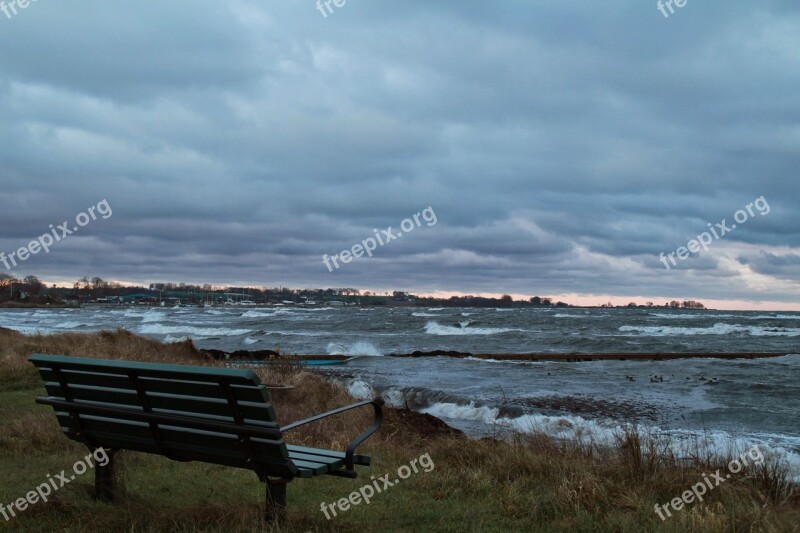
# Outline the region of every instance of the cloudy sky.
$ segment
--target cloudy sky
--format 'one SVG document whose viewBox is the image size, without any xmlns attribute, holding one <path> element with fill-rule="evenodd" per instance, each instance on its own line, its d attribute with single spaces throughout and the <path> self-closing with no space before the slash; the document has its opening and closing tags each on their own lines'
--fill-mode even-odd
<svg viewBox="0 0 800 533">
<path fill-rule="evenodd" d="M 693 298 L 719 307 L 800 309 L 800 9 L 796 0 L 690 1 L 666 19 L 652 0 L 584 1 L 348 1 L 324 17 L 313 0 L 207 2 L 203 0 L 104 2 L 39 0 L 10 18 L 0 13 L 0 251 L 9 254 L 43 233 L 105 199 L 113 211 L 7 271 L 61 283 L 86 275 L 131 282 L 175 281 L 301 287 L 351 287 L 436 293 L 554 295 L 575 304 Z M 436 213 L 436 225 L 425 224 L 330 273 L 322 260 L 373 236 L 373 229 L 394 228 L 428 206 Z M 736 212 L 762 196 L 766 214 L 751 206 L 753 216 L 668 270 L 660 259 L 723 220 L 730 228 Z"/>
</svg>

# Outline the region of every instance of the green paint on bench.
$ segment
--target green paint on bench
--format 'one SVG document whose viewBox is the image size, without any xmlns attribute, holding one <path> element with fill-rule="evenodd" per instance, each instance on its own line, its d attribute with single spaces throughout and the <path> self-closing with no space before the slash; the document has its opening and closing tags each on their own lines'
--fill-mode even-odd
<svg viewBox="0 0 800 533">
<path fill-rule="evenodd" d="M 309 478 L 326 474 L 351 478 L 356 478 L 355 466 L 369 466 L 370 457 L 355 454 L 355 448 L 378 429 L 382 420 L 382 399 L 361 402 L 280 427 L 267 388 L 253 371 L 242 369 L 199 367 L 35 354 L 28 360 L 38 368 L 48 396 L 36 398 L 37 403 L 52 405 L 62 430 L 68 437 L 86 445 L 92 450 L 105 448 L 111 458 L 116 450 L 128 450 L 163 455 L 177 461 L 198 461 L 252 470 L 267 484 L 267 515 L 270 520 L 285 507 L 285 484 L 295 478 Z M 372 426 L 353 441 L 344 452 L 288 445 L 283 440 L 283 432 L 330 416 L 370 404 L 376 412 Z M 115 497 L 112 461 L 108 466 L 95 468 L 98 497 L 109 500 Z"/>
</svg>

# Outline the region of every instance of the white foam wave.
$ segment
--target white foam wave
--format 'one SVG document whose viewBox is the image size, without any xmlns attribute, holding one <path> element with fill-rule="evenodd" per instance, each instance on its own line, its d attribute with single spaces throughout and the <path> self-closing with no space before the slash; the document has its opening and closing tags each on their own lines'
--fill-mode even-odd
<svg viewBox="0 0 800 533">
<path fill-rule="evenodd" d="M 255 344 L 259 342 L 259 339 L 254 339 L 250 337 L 248 337 L 244 339 L 243 343 L 249 345 Z"/>
<path fill-rule="evenodd" d="M 177 343 L 184 342 L 188 340 L 188 337 L 184 336 L 176 337 L 171 336 L 173 335 L 167 335 L 163 340 L 164 343 Z"/>
<path fill-rule="evenodd" d="M 426 333 L 433 335 L 445 336 L 464 335 L 488 335 L 499 334 L 521 330 L 508 328 L 477 328 L 463 327 L 445 326 L 440 324 L 435 321 L 429 321 L 425 327 Z"/>
<path fill-rule="evenodd" d="M 365 341 L 358 341 L 349 345 L 337 342 L 332 342 L 328 344 L 327 351 L 329 355 L 365 356 L 382 356 L 384 355 L 380 350 L 370 343 Z"/>
<path fill-rule="evenodd" d="M 149 310 L 141 316 L 142 318 L 142 323 L 156 323 L 162 320 L 165 316 L 165 314 L 159 311 L 153 310 Z"/>
<path fill-rule="evenodd" d="M 712 318 L 736 318 L 737 315 L 730 314 L 708 313 L 689 313 L 677 311 L 672 313 L 649 313 L 650 316 L 667 319 L 689 319 Z"/>
<path fill-rule="evenodd" d="M 417 317 L 436 317 L 441 315 L 439 315 L 430 313 L 418 312 L 414 312 L 410 315 Z"/>
<path fill-rule="evenodd" d="M 236 336 L 248 334 L 253 331 L 249 329 L 208 328 L 202 328 L 190 326 L 167 326 L 157 323 L 140 326 L 137 331 L 142 334 L 160 335 L 183 334 L 206 337 L 211 336 Z"/>
<path fill-rule="evenodd" d="M 498 409 L 485 406 L 476 406 L 474 401 L 464 405 L 452 403 L 436 403 L 420 410 L 423 413 L 430 414 L 439 418 L 447 418 L 461 420 L 480 421 L 489 424 L 497 421 L 497 417 L 499 413 Z"/>
<path fill-rule="evenodd" d="M 293 331 L 282 330 L 278 331 L 272 331 L 265 333 L 268 335 L 300 336 L 303 337 L 320 337 L 331 336 L 334 334 L 329 332 L 323 331 L 318 332 L 300 331 Z"/>
<path fill-rule="evenodd" d="M 438 308 L 429 308 L 428 311 L 442 311 L 446 308 L 440 307 L 436 307 Z"/>
<path fill-rule="evenodd" d="M 52 333 L 56 331 L 51 328 L 38 326 L 9 325 L 4 325 L 3 327 L 13 330 L 26 335 L 37 335 L 41 334 L 44 335 Z"/>
<path fill-rule="evenodd" d="M 771 327 L 755 326 L 744 326 L 737 324 L 717 323 L 710 327 L 686 327 L 626 325 L 620 327 L 619 332 L 636 333 L 652 336 L 691 335 L 717 335 L 746 334 L 752 336 L 786 336 L 791 337 L 800 336 L 800 328 Z"/>
<path fill-rule="evenodd" d="M 631 425 L 621 424 L 612 420 L 590 420 L 573 415 L 550 416 L 538 414 L 528 414 L 515 418 L 501 417 L 497 408 L 476 405 L 472 402 L 465 405 L 450 403 L 436 403 L 420 411 L 445 419 L 483 422 L 491 426 L 499 426 L 522 432 L 541 432 L 554 438 L 598 446 L 614 446 L 626 430 L 632 429 Z M 753 434 L 737 437 L 723 431 L 665 430 L 657 427 L 636 427 L 639 433 L 656 441 L 659 449 L 668 449 L 679 458 L 685 458 L 711 456 L 721 458 L 741 456 L 743 452 L 756 446 L 766 458 L 780 461 L 788 467 L 790 478 L 800 482 L 800 455 L 796 451 L 800 445 L 800 438 L 781 435 Z"/>
<path fill-rule="evenodd" d="M 278 308 L 280 309 L 276 309 L 268 311 L 262 311 L 250 310 L 242 313 L 241 317 L 246 318 L 258 318 L 273 317 L 278 315 L 291 314 L 292 311 L 285 309 Z"/>
<path fill-rule="evenodd" d="M 52 327 L 59 329 L 72 329 L 84 326 L 87 326 L 84 323 L 75 321 L 68 321 L 58 324 L 56 324 Z"/>
<path fill-rule="evenodd" d="M 391 388 L 382 391 L 381 396 L 385 401 L 387 405 L 397 408 L 402 408 L 406 407 L 406 403 L 405 394 L 401 391 L 397 389 Z"/>
<path fill-rule="evenodd" d="M 586 315 L 580 315 L 564 313 L 557 313 L 553 315 L 556 318 L 586 318 Z"/>
<path fill-rule="evenodd" d="M 774 319 L 787 320 L 800 320 L 800 315 L 794 314 L 779 314 L 769 315 L 765 314 L 755 315 L 720 313 L 706 313 L 708 312 L 698 313 L 672 312 L 674 313 L 650 313 L 649 315 L 654 317 L 668 319 L 691 319 L 714 318 L 736 318 L 742 320 L 770 320 Z"/>
<path fill-rule="evenodd" d="M 508 360 L 485 358 L 480 358 L 469 356 L 464 358 L 465 361 L 471 361 L 476 362 L 497 364 L 510 365 L 526 365 L 535 366 L 540 364 L 542 362 L 536 361 L 530 361 Z"/>
<path fill-rule="evenodd" d="M 368 383 L 357 379 L 350 382 L 347 387 L 349 394 L 355 398 L 362 400 L 371 399 L 375 397 L 375 393 L 372 387 Z"/>
</svg>

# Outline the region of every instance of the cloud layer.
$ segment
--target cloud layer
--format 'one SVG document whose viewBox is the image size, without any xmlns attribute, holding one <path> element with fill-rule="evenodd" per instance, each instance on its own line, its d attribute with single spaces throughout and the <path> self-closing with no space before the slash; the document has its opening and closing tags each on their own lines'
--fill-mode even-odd
<svg viewBox="0 0 800 533">
<path fill-rule="evenodd" d="M 9 19 L 0 16 L 0 249 L 8 253 L 105 198 L 115 211 L 112 218 L 93 222 L 46 255 L 33 256 L 14 272 L 56 280 L 91 275 L 130 281 L 185 281 L 299 286 L 343 286 L 430 291 L 643 295 L 798 304 L 800 297 L 800 6 L 795 2 L 691 2 L 666 20 L 653 4 L 630 0 L 592 5 L 572 0 L 547 2 L 348 2 L 324 19 L 313 2 L 146 1 L 123 5 L 39 0 Z M 429 206 L 436 210 L 438 224 L 420 229 L 330 274 L 321 255 L 335 254 Z M 670 252 L 763 195 L 771 207 L 667 272 L 658 255 Z"/>
</svg>

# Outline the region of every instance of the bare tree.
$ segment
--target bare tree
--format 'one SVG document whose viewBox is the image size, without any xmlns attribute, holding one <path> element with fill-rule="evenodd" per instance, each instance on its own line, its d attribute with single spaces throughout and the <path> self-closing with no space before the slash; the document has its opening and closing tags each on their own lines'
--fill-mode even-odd
<svg viewBox="0 0 800 533">
<path fill-rule="evenodd" d="M 39 295 L 44 287 L 44 285 L 35 275 L 30 275 L 24 278 L 23 283 L 25 286 L 28 293 L 34 296 Z"/>
</svg>

